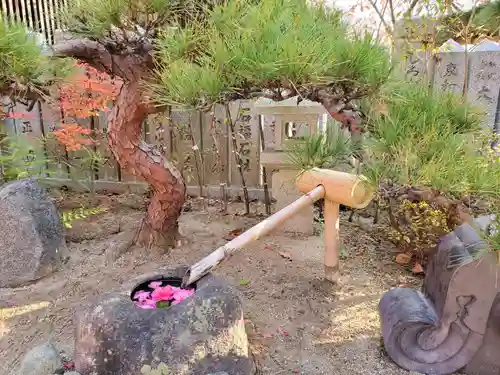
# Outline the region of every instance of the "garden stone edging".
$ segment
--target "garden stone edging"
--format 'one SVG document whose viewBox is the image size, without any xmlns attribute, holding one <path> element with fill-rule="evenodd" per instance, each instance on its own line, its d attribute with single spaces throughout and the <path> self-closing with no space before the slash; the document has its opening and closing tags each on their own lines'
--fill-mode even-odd
<svg viewBox="0 0 500 375">
<path fill-rule="evenodd" d="M 242 302 L 237 291 L 220 279 L 210 274 L 200 280 L 197 284 L 196 293 L 179 304 L 166 309 L 142 309 L 134 305 L 130 298 L 131 291 L 138 283 L 160 276 L 183 277 L 186 268 L 179 268 L 143 276 L 139 279 L 124 286 L 115 292 L 109 292 L 100 296 L 94 301 L 81 307 L 76 313 L 75 370 L 84 375 L 140 375 L 142 366 L 149 365 L 155 368 L 162 362 L 168 366 L 170 375 L 205 375 L 209 373 L 226 372 L 232 375 L 254 375 L 254 364 L 250 355 L 243 317 Z"/>
</svg>

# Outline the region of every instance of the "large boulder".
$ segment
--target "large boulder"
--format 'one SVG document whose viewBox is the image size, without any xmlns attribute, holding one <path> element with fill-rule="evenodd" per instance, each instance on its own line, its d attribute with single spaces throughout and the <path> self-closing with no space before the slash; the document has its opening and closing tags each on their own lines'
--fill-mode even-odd
<svg viewBox="0 0 500 375">
<path fill-rule="evenodd" d="M 83 306 L 76 315 L 75 370 L 84 375 L 139 375 L 144 366 L 155 369 L 159 366 L 168 366 L 168 375 L 204 375 L 212 373 L 227 373 L 233 375 L 249 375 L 254 373 L 254 365 L 250 355 L 243 317 L 242 302 L 236 291 L 221 280 L 210 274 L 197 282 L 195 294 L 182 302 L 165 309 L 140 309 L 131 300 L 131 292 L 137 284 L 132 283 L 115 292 L 111 292 L 100 296 L 90 304 Z M 158 279 L 165 275 L 169 277 L 182 275 L 184 270 L 180 269 L 142 278 L 141 283 Z"/>
<path fill-rule="evenodd" d="M 34 281 L 50 274 L 60 266 L 63 255 L 66 251 L 66 244 L 64 238 L 64 230 L 55 206 L 41 187 L 33 179 L 16 181 L 5 185 L 0 188 L 0 210 L 1 214 L 0 227 L 0 287 L 15 287 Z"/>
</svg>

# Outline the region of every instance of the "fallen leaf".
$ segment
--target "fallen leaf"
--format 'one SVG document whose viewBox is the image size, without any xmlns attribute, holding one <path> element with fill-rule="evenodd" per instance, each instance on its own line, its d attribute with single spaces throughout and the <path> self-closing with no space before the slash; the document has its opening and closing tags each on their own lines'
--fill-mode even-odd
<svg viewBox="0 0 500 375">
<path fill-rule="evenodd" d="M 412 272 L 415 274 L 420 274 L 424 273 L 424 271 L 422 265 L 419 263 L 415 263 L 415 265 L 413 267 Z"/>
<path fill-rule="evenodd" d="M 280 329 L 278 329 L 281 334 L 285 336 L 289 336 L 289 333 L 281 327 L 278 328 Z"/>
<path fill-rule="evenodd" d="M 168 301 L 159 301 L 156 303 L 156 307 L 159 308 L 167 308 L 171 306 L 171 303 Z"/>
<path fill-rule="evenodd" d="M 278 252 L 279 255 L 284 258 L 291 261 L 292 259 L 292 257 L 290 253 L 286 252 Z"/>
<path fill-rule="evenodd" d="M 225 240 L 229 241 L 235 238 L 240 235 L 243 231 L 243 229 L 241 228 L 236 228 L 238 229 L 231 230 L 227 235 L 223 237 Z"/>
<path fill-rule="evenodd" d="M 239 281 L 239 284 L 242 285 L 248 285 L 250 281 L 245 279 L 243 279 Z"/>
<path fill-rule="evenodd" d="M 340 253 L 340 259 L 345 260 L 348 256 L 348 252 L 346 247 L 345 246 L 341 246 Z"/>
<path fill-rule="evenodd" d="M 405 253 L 401 253 L 397 255 L 395 259 L 395 262 L 400 265 L 407 265 L 409 264 L 411 260 L 411 256 Z"/>
<path fill-rule="evenodd" d="M 291 370 L 292 373 L 299 373 L 299 370 L 295 369 L 296 370 Z"/>
<path fill-rule="evenodd" d="M 266 333 L 268 334 L 263 334 L 263 338 L 271 338 L 274 336 L 272 334 Z"/>
<path fill-rule="evenodd" d="M 63 366 L 65 370 L 72 370 L 76 367 L 75 366 L 74 362 L 70 361 L 66 362 L 63 362 Z"/>
</svg>

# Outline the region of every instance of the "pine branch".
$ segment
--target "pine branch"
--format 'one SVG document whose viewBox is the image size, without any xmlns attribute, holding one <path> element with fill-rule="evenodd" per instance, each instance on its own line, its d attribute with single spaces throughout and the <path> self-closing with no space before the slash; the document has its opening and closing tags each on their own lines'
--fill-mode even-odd
<svg viewBox="0 0 500 375">
<path fill-rule="evenodd" d="M 155 73 L 156 82 L 151 89 L 163 104 L 179 105 L 207 109 L 214 103 L 221 103 L 232 100 L 262 96 L 278 101 L 296 96 L 314 101 L 322 102 L 327 99 L 342 106 L 349 106 L 352 101 L 375 92 L 390 74 L 390 60 L 386 50 L 375 44 L 371 36 L 350 33 L 337 11 L 310 4 L 304 0 L 268 0 L 264 2 L 228 2 L 215 9 L 203 23 L 195 23 L 161 36 L 159 42 L 159 61 Z"/>
<path fill-rule="evenodd" d="M 96 41 L 81 39 L 70 39 L 55 45 L 53 48 L 53 56 L 61 58 L 70 57 L 81 61 L 101 71 L 112 74 L 113 70 L 113 60 L 110 53 L 103 45 Z"/>
<path fill-rule="evenodd" d="M 381 12 L 376 4 L 376 2 L 372 0 L 369 0 L 370 3 L 372 7 L 375 11 L 379 17 L 381 22 L 384 26 L 387 32 L 390 33 L 392 29 L 389 26 L 385 20 L 384 18 L 384 14 Z M 391 8 L 392 6 L 392 1 L 391 3 Z"/>
<path fill-rule="evenodd" d="M 129 54 L 117 55 L 112 53 L 102 43 L 88 39 L 70 39 L 53 46 L 54 57 L 70 57 L 79 60 L 100 71 L 102 71 L 112 76 L 118 76 L 126 81 L 139 80 L 147 76 L 153 65 L 153 56 L 145 49 L 142 54 Z"/>
<path fill-rule="evenodd" d="M 388 0 L 388 2 L 390 10 L 390 15 L 393 27 L 393 29 L 396 23 L 395 13 L 394 9 L 393 0 Z"/>
<path fill-rule="evenodd" d="M 417 4 L 418 4 L 419 0 L 412 0 L 412 2 L 410 4 L 408 9 L 405 14 L 407 17 L 411 17 L 413 11 Z"/>
</svg>

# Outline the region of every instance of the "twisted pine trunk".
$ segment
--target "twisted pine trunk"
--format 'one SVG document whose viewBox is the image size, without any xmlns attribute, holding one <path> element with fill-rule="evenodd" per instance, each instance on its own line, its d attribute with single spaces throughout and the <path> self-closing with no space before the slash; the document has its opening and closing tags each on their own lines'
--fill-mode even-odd
<svg viewBox="0 0 500 375">
<path fill-rule="evenodd" d="M 88 39 L 69 38 L 64 38 L 53 47 L 53 57 L 70 57 L 88 64 L 98 70 L 120 78 L 123 82 L 109 119 L 108 136 L 108 145 L 121 167 L 136 176 L 143 178 L 150 186 L 152 193 L 146 215 L 136 238 L 138 243 L 149 248 L 156 246 L 173 246 L 178 235 L 178 221 L 185 199 L 186 188 L 182 176 L 175 166 L 150 146 L 141 140 L 142 123 L 153 109 L 139 83 L 148 78 L 153 70 L 154 66 L 151 43 L 142 39 L 136 46 L 133 41 L 125 39 L 117 42 L 128 44 L 135 53 L 117 53 L 118 46 L 106 46 L 101 42 Z"/>
<path fill-rule="evenodd" d="M 141 177 L 151 186 L 152 194 L 146 215 L 136 238 L 138 243 L 148 248 L 155 246 L 166 247 L 173 246 L 178 236 L 178 221 L 185 199 L 186 187 L 181 175 L 174 165 L 141 139 L 141 130 L 142 124 L 149 114 L 148 106 L 143 103 L 144 99 L 138 81 L 124 82 L 109 119 L 108 138 L 109 146 L 121 167 L 136 176 Z"/>
</svg>

